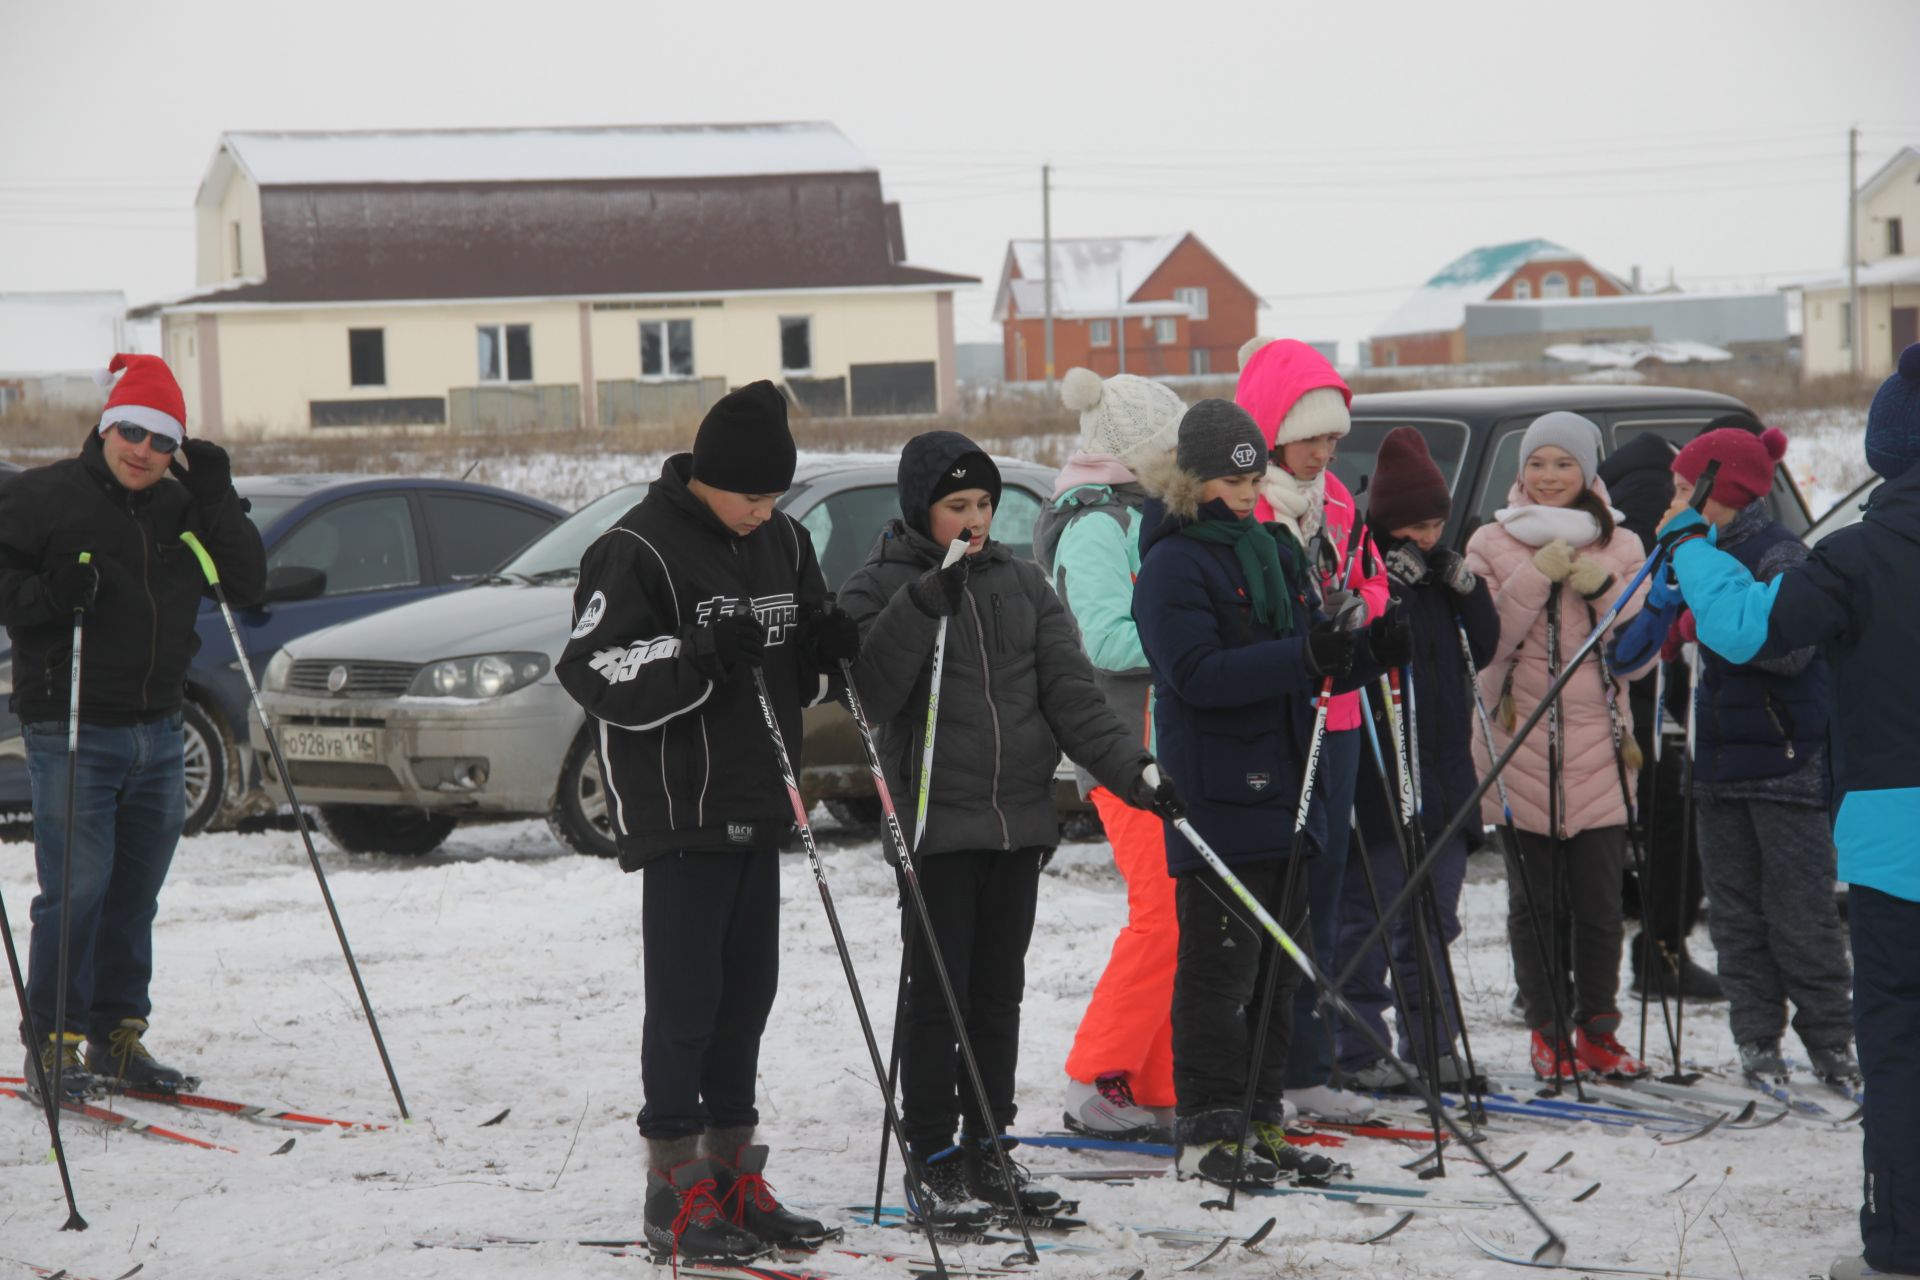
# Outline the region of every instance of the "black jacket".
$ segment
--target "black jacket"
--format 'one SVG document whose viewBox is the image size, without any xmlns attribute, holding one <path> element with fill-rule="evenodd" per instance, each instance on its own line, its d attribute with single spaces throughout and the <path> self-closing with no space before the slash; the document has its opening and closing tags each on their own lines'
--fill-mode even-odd
<svg viewBox="0 0 1920 1280">
<path fill-rule="evenodd" d="M 1643 547 L 1652 547 L 1657 541 L 1656 530 L 1673 497 L 1674 479 L 1671 468 L 1678 450 L 1654 431 L 1645 431 L 1606 457 L 1597 468 L 1599 477 L 1605 482 L 1612 505 L 1624 515 L 1623 526 L 1638 536 Z"/>
<path fill-rule="evenodd" d="M 747 537 L 733 535 L 686 486 L 692 454 L 669 457 L 644 499 L 590 546 L 583 557 L 573 612 L 576 626 L 555 671 L 561 683 L 592 717 L 621 864 L 629 872 L 666 852 L 739 849 L 778 850 L 792 828 L 792 809 L 749 669 L 740 666 L 718 685 L 699 673 L 684 651 L 698 626 L 746 604 L 767 627 L 763 671 L 795 773 L 801 768 L 802 710 L 830 693 L 829 681 L 802 653 L 793 633 L 798 618 L 821 607 L 827 592 L 808 532 L 782 511 Z"/>
<path fill-rule="evenodd" d="M 86 616 L 80 715 L 93 723 L 128 724 L 152 720 L 177 710 L 183 701 L 185 673 L 200 644 L 195 628 L 202 598 L 211 593 L 193 553 L 179 540 L 183 532 L 194 532 L 215 560 L 229 602 L 237 607 L 257 601 L 266 581 L 265 555 L 258 531 L 246 514 L 246 504 L 231 490 L 210 506 L 194 502 L 185 487 L 169 476 L 144 491 L 131 492 L 117 482 L 106 464 L 99 435 L 91 432 L 79 456 L 14 475 L 0 490 L 0 615 L 13 641 L 13 710 L 23 722 L 64 721 L 69 713 L 73 618 L 56 612 L 46 598 L 44 574 L 89 552 L 100 576 L 98 596 Z"/>
</svg>

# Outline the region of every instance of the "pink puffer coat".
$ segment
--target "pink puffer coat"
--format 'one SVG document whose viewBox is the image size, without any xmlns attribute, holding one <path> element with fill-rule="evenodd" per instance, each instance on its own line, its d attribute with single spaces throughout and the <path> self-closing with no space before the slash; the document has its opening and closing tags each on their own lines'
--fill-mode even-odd
<svg viewBox="0 0 1920 1280">
<path fill-rule="evenodd" d="M 1497 709 L 1510 668 L 1516 728 L 1538 706 L 1548 687 L 1547 612 L 1551 583 L 1532 560 L 1536 549 L 1496 522 L 1481 526 L 1469 540 L 1466 556 L 1470 568 L 1489 583 L 1502 626 L 1494 659 L 1479 675 L 1479 690 L 1493 719 L 1496 747 L 1503 752 L 1511 736 L 1500 726 Z M 1604 685 L 1596 657 L 1590 654 L 1562 694 L 1563 772 L 1562 835 L 1569 837 L 1587 829 L 1624 825 L 1627 821 Z M 1549 835 L 1548 780 L 1548 720 L 1543 719 L 1502 775 L 1519 830 Z M 1607 545 L 1575 546 L 1575 556 L 1599 559 L 1616 581 L 1592 606 L 1595 616 L 1604 615 L 1645 559 L 1638 537 L 1618 526 Z M 1587 603 L 1563 583 L 1559 630 L 1560 668 L 1590 634 Z M 1632 725 L 1624 683 L 1640 671 L 1615 672 L 1616 703 L 1623 733 L 1630 736 Z M 1615 632 L 1642 609 L 1646 588 L 1643 583 L 1615 620 Z M 1503 820 L 1497 785 L 1483 799 L 1483 815 L 1490 824 Z M 1473 735 L 1477 771 L 1484 777 L 1490 765 L 1482 733 Z M 1517 481 L 1508 499 L 1511 507 L 1533 506 Z M 1605 501 L 1605 484 L 1596 478 L 1591 487 Z"/>
</svg>

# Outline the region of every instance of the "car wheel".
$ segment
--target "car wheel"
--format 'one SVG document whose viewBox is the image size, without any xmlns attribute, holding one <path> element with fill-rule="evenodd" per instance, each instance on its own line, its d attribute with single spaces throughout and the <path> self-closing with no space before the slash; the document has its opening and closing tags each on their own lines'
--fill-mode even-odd
<svg viewBox="0 0 1920 1280">
<path fill-rule="evenodd" d="M 183 703 L 183 759 L 186 799 L 186 812 L 182 833 L 195 834 L 205 830 L 221 810 L 226 798 L 229 760 L 226 737 L 209 714 L 195 701 L 189 699 Z"/>
<path fill-rule="evenodd" d="M 574 851 L 586 855 L 609 858 L 617 856 L 618 849 L 607 808 L 607 796 L 598 756 L 589 733 L 582 732 L 575 740 L 564 761 L 558 785 L 555 805 L 549 815 L 549 825 L 557 839 Z"/>
<path fill-rule="evenodd" d="M 445 842 L 458 823 L 454 817 L 421 809 L 379 805 L 321 805 L 318 810 L 321 829 L 344 852 L 407 855 L 425 855 Z"/>
<path fill-rule="evenodd" d="M 826 798 L 824 804 L 829 814 L 844 827 L 860 829 L 877 826 L 881 822 L 882 814 L 880 802 L 877 796 L 843 796 Z"/>
</svg>

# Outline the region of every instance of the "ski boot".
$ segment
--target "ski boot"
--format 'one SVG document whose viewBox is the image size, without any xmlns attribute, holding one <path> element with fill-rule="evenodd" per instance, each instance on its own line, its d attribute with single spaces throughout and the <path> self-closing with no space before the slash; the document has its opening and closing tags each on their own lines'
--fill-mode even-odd
<svg viewBox="0 0 1920 1280">
<path fill-rule="evenodd" d="M 777 1249 L 810 1251 L 843 1233 L 837 1228 L 830 1228 L 817 1220 L 792 1211 L 779 1203 L 763 1174 L 770 1149 L 763 1144 L 733 1143 L 731 1138 L 744 1134 L 751 1137 L 749 1130 L 708 1131 L 706 1146 L 715 1176 L 717 1197 L 727 1221 Z M 716 1148 L 716 1137 L 720 1138 L 719 1146 L 732 1146 L 732 1150 L 724 1154 Z"/>
<path fill-rule="evenodd" d="M 1399 1093 L 1405 1090 L 1404 1079 L 1418 1078 L 1418 1072 L 1406 1063 L 1394 1058 L 1381 1058 L 1349 1072 L 1337 1072 L 1336 1077 L 1341 1088 L 1362 1093 L 1390 1092 Z M 1404 1077 L 1396 1067 L 1404 1069 Z"/>
<path fill-rule="evenodd" d="M 1650 1068 L 1643 1062 L 1629 1054 L 1615 1037 L 1620 1021 L 1619 1013 L 1596 1014 L 1583 1021 L 1576 1030 L 1575 1047 L 1581 1066 L 1600 1076 L 1629 1080 L 1642 1078 L 1650 1074 Z"/>
<path fill-rule="evenodd" d="M 1743 1042 L 1738 1046 L 1742 1076 L 1750 1082 L 1756 1084 L 1770 1083 L 1783 1085 L 1789 1081 L 1790 1072 L 1781 1053 L 1779 1040 L 1771 1039 Z"/>
<path fill-rule="evenodd" d="M 1843 1093 L 1857 1092 L 1862 1086 L 1861 1068 L 1848 1044 L 1808 1048 L 1809 1068 L 1816 1078 L 1829 1087 Z"/>
<path fill-rule="evenodd" d="M 143 1045 L 143 1036 L 149 1025 L 145 1019 L 125 1018 L 113 1027 L 89 1034 L 86 1055 L 86 1067 L 103 1084 L 115 1089 L 170 1094 L 177 1094 L 197 1086 L 198 1081 L 175 1069 L 159 1063 Z"/>
<path fill-rule="evenodd" d="M 1174 1129 L 1177 1149 L 1175 1169 L 1177 1180 L 1197 1179 L 1223 1186 L 1272 1187 L 1281 1180 L 1279 1168 L 1235 1135 L 1240 1132 L 1240 1112 L 1232 1108 L 1220 1108 L 1176 1117 Z"/>
<path fill-rule="evenodd" d="M 1011 1211 L 1016 1205 L 1024 1217 L 1047 1218 L 1069 1211 L 1072 1207 L 1052 1188 L 1032 1182 L 1025 1167 L 1013 1159 L 1010 1153 L 1018 1139 L 1003 1135 L 995 1139 L 963 1135 L 964 1168 L 969 1191 L 975 1198 L 1003 1211 Z M 1004 1163 L 995 1152 L 996 1141 L 1005 1158 Z"/>
<path fill-rule="evenodd" d="M 1572 1043 L 1567 1037 L 1554 1035 L 1542 1029 L 1532 1031 L 1530 1058 L 1532 1068 L 1537 1080 L 1555 1085 L 1569 1083 L 1585 1075 Z"/>
<path fill-rule="evenodd" d="M 1252 1125 L 1253 1154 L 1270 1163 L 1277 1169 L 1281 1181 L 1309 1187 L 1325 1187 L 1337 1179 L 1352 1179 L 1353 1173 L 1351 1165 L 1296 1146 L 1288 1140 L 1284 1128 L 1278 1123 L 1255 1119 Z"/>
<path fill-rule="evenodd" d="M 1353 1124 L 1363 1123 L 1372 1115 L 1375 1108 L 1372 1101 L 1358 1094 L 1324 1084 L 1288 1090 L 1289 1098 L 1297 1107 L 1300 1114 L 1308 1119 Z"/>
<path fill-rule="evenodd" d="M 1100 1076 L 1090 1084 L 1068 1077 L 1064 1121 L 1065 1128 L 1077 1133 L 1120 1140 L 1150 1140 L 1159 1135 L 1160 1126 L 1152 1110 L 1137 1104 L 1125 1072 Z"/>
<path fill-rule="evenodd" d="M 695 1158 L 697 1140 L 688 1137 L 668 1140 L 651 1139 L 648 1144 L 654 1167 L 649 1170 L 643 1212 L 645 1236 L 656 1259 L 732 1265 L 744 1264 L 771 1252 L 771 1246 L 748 1230 L 729 1221 L 716 1194 L 717 1185 L 713 1161 Z"/>
<path fill-rule="evenodd" d="M 37 1054 L 31 1047 L 26 1053 L 23 1069 L 28 1094 L 36 1103 L 42 1099 L 35 1069 L 36 1055 L 49 1087 L 53 1084 L 56 1053 L 62 1062 L 60 1090 L 67 1104 L 83 1102 L 97 1090 L 98 1084 L 83 1064 L 80 1052 L 82 1036 L 70 1032 L 63 1035 L 48 1034 L 44 1037 Z"/>
<path fill-rule="evenodd" d="M 911 1217 L 934 1228 L 966 1232 L 985 1228 L 992 1216 L 992 1207 L 974 1196 L 969 1188 L 964 1155 L 959 1146 L 949 1146 L 926 1155 L 911 1151 L 904 1179 L 907 1209 Z"/>
</svg>

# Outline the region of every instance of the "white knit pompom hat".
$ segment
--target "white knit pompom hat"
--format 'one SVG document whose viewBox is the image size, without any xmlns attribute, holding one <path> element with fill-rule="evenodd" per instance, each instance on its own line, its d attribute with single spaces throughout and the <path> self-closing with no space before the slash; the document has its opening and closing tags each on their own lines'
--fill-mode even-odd
<svg viewBox="0 0 1920 1280">
<path fill-rule="evenodd" d="M 1173 449 L 1186 404 L 1165 384 L 1125 373 L 1103 380 L 1089 368 L 1077 367 L 1067 372 L 1060 387 L 1064 405 L 1080 414 L 1079 452 L 1117 457 L 1125 464 Z"/>
</svg>

